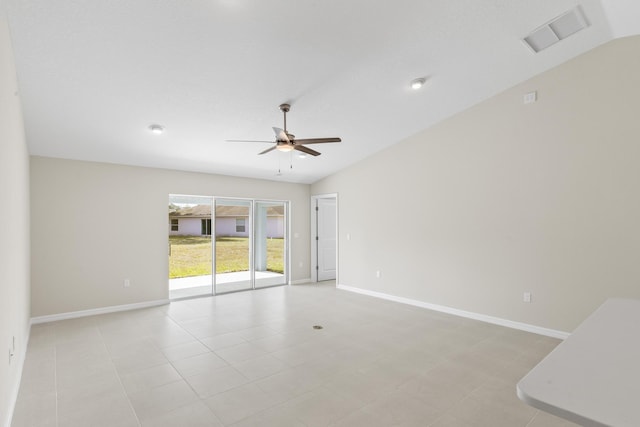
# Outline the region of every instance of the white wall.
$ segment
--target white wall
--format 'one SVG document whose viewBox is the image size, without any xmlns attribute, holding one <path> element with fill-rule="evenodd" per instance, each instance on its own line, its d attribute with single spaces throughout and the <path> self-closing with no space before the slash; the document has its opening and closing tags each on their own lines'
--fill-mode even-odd
<svg viewBox="0 0 640 427">
<path fill-rule="evenodd" d="M 17 394 L 28 338 L 30 312 L 29 311 L 29 251 L 30 245 L 29 222 L 29 160 L 24 133 L 24 128 L 17 86 L 9 32 L 3 6 L 0 1 L 0 202 L 3 206 L 0 210 L 0 379 L 0 426 L 8 426 Z M 14 335 L 16 339 L 15 353 L 9 365 L 8 349 L 12 347 Z"/>
<path fill-rule="evenodd" d="M 609 296 L 640 298 L 640 60 L 640 37 L 615 40 L 488 100 L 312 186 L 311 194 L 339 193 L 339 279 L 341 284 L 563 331 L 571 331 Z M 537 89 L 539 102 L 523 106 L 523 94 Z M 398 215 L 405 216 L 406 229 L 398 230 Z M 524 291 L 532 292 L 532 303 L 522 303 Z M 428 89 L 412 96 L 429 96 Z"/>
<path fill-rule="evenodd" d="M 169 194 L 192 194 L 210 196 L 291 200 L 291 228 L 301 236 L 291 241 L 292 267 L 292 281 L 309 278 L 309 238 L 305 237 L 309 226 L 309 185 L 303 185 L 223 176 L 38 157 L 31 157 L 32 222 L 32 315 L 39 316 L 103 307 L 164 299 L 168 298 L 167 205 Z M 123 288 L 124 278 L 131 279 L 131 287 Z"/>
</svg>

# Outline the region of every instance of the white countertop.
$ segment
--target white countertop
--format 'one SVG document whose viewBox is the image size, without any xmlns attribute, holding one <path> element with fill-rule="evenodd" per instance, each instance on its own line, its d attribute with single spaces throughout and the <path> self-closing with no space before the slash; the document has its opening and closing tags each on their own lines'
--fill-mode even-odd
<svg viewBox="0 0 640 427">
<path fill-rule="evenodd" d="M 585 426 L 640 427 L 640 300 L 614 298 L 608 300 L 591 315 L 563 342 L 525 376 L 517 385 L 517 393 L 520 399 L 529 405 Z"/>
</svg>

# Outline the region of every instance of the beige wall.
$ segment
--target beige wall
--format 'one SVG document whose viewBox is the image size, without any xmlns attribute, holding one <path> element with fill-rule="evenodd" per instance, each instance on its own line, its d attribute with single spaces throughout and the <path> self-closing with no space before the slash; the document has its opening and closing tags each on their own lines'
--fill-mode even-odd
<svg viewBox="0 0 640 427">
<path fill-rule="evenodd" d="M 640 48 L 640 37 L 616 40 L 511 89 L 312 186 L 311 194 L 339 192 L 339 280 L 341 284 L 563 331 L 571 331 L 609 296 L 640 297 Z M 523 106 L 523 94 L 537 89 L 539 102 Z M 532 303 L 522 303 L 524 291 L 532 292 Z"/>
<path fill-rule="evenodd" d="M 8 426 L 16 397 L 28 339 L 29 319 L 29 160 L 24 133 L 20 101 L 18 96 L 15 69 L 8 28 L 2 5 L 0 2 L 0 202 L 3 206 L 0 210 L 0 379 L 0 426 Z M 9 365 L 8 349 L 13 347 L 13 336 L 15 336 L 15 352 Z"/>
<path fill-rule="evenodd" d="M 292 281 L 309 279 L 309 185 L 304 185 L 194 173 L 37 157 L 31 158 L 32 246 L 32 287 L 31 308 L 33 317 L 119 305 L 168 299 L 168 225 L 167 207 L 169 194 L 175 194 L 291 200 L 291 231 L 300 237 L 291 239 Z M 122 281 L 130 278 L 131 286 L 124 289 Z"/>
</svg>

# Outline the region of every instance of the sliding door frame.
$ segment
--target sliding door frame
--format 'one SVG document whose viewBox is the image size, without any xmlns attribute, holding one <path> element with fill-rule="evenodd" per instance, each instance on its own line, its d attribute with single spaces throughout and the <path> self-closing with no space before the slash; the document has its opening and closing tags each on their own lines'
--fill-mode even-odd
<svg viewBox="0 0 640 427">
<path fill-rule="evenodd" d="M 213 237 L 212 252 L 212 262 L 213 280 L 212 295 L 222 295 L 231 293 L 262 289 L 273 287 L 290 285 L 290 243 L 289 234 L 291 221 L 290 220 L 290 200 L 282 200 L 258 198 L 226 197 L 218 196 L 213 196 L 212 207 L 212 233 Z M 249 265 L 250 281 L 251 287 L 247 289 L 218 292 L 217 285 L 216 260 L 216 240 L 215 209 L 217 200 L 234 200 L 240 202 L 249 202 L 250 206 L 249 225 L 250 229 L 249 238 Z M 284 223 L 283 227 L 284 251 L 284 267 L 283 275 L 284 283 L 257 287 L 256 284 L 256 272 L 255 268 L 256 262 L 255 245 L 256 239 L 256 204 L 261 203 L 275 203 L 282 204 L 284 208 Z"/>
<path fill-rule="evenodd" d="M 264 289 L 272 287 L 290 285 L 291 259 L 291 249 L 290 234 L 291 220 L 290 216 L 291 210 L 291 200 L 285 200 L 254 198 L 230 197 L 215 196 L 193 195 L 178 194 L 170 193 L 169 198 L 174 197 L 197 198 L 210 199 L 211 203 L 211 246 L 212 276 L 210 292 L 189 296 L 171 298 L 171 300 L 178 300 L 211 296 L 253 290 Z M 242 202 L 249 202 L 249 209 L 250 213 L 248 219 L 249 233 L 248 237 L 249 241 L 249 267 L 250 287 L 246 289 L 218 292 L 217 285 L 216 260 L 216 241 L 217 233 L 215 208 L 217 200 L 226 200 Z M 283 283 L 256 287 L 256 274 L 255 267 L 256 263 L 255 244 L 257 238 L 255 225 L 256 213 L 256 206 L 258 203 L 275 204 L 282 204 L 284 217 L 283 232 L 283 248 L 284 252 L 283 257 Z"/>
</svg>

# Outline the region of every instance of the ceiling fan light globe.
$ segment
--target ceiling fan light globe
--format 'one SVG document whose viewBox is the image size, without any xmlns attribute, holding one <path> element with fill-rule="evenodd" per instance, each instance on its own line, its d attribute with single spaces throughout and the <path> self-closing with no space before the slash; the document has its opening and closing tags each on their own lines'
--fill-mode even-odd
<svg viewBox="0 0 640 427">
<path fill-rule="evenodd" d="M 277 150 L 283 152 L 288 152 L 293 150 L 294 149 L 292 145 L 286 144 L 282 144 L 277 146 Z"/>
</svg>

